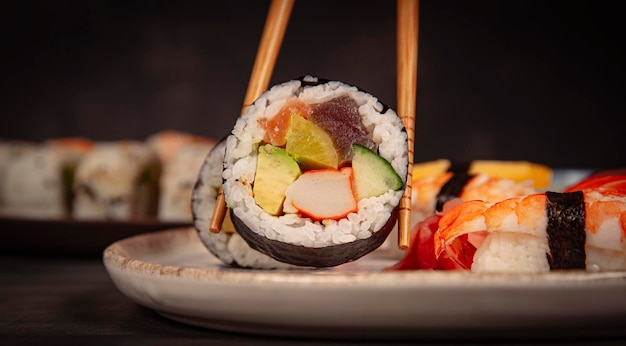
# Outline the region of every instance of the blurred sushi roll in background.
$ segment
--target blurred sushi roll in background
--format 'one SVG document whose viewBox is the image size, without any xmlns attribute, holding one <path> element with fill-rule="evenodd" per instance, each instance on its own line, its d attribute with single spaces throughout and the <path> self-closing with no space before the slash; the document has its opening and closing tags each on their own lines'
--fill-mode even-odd
<svg viewBox="0 0 626 346">
<path fill-rule="evenodd" d="M 17 140 L 0 140 L 0 216 L 4 218 L 45 219 L 71 218 L 93 220 L 145 220 L 178 223 L 193 223 L 191 197 L 200 169 L 207 155 L 217 143 L 215 139 L 182 131 L 169 129 L 157 132 L 142 140 L 127 140 L 95 141 L 82 137 L 49 138 L 40 142 Z"/>
<path fill-rule="evenodd" d="M 208 154 L 215 145 L 215 141 L 211 140 L 182 144 L 168 161 L 162 162 L 163 166 L 163 170 L 160 179 L 158 218 L 164 221 L 172 221 L 191 222 L 193 219 L 191 203 L 192 192 L 197 180 L 200 169 Z"/>
<path fill-rule="evenodd" d="M 215 145 L 217 141 L 211 138 L 183 131 L 167 129 L 157 132 L 149 136 L 145 139 L 145 143 L 155 150 L 158 155 L 160 160 L 164 166 L 168 164 L 174 158 L 181 147 L 188 146 L 194 144 L 211 146 Z"/>
<path fill-rule="evenodd" d="M 408 151 L 407 134 L 401 120 L 394 111 L 380 102 L 377 98 L 353 85 L 308 76 L 277 85 L 262 94 L 239 118 L 227 139 L 224 159 L 223 190 L 233 224 L 238 233 L 250 247 L 281 262 L 299 266 L 330 267 L 355 260 L 378 248 L 384 241 L 396 222 L 398 205 L 402 196 L 408 172 Z"/>
<path fill-rule="evenodd" d="M 96 144 L 93 150 L 80 161 L 76 171 L 74 186 L 75 191 L 73 217 L 77 219 L 101 219 L 125 220 L 149 217 L 156 217 L 158 206 L 159 182 L 162 166 L 157 152 L 145 142 L 132 140 L 124 140 L 112 142 L 100 142 Z"/>
<path fill-rule="evenodd" d="M 1 212 L 3 216 L 12 216 L 34 218 L 66 218 L 71 216 L 73 193 L 72 183 L 77 165 L 86 154 L 92 149 L 93 143 L 89 140 L 81 138 L 59 138 L 48 140 L 42 143 L 14 143 L 4 147 L 3 151 L 2 186 L 0 190 L 2 203 Z"/>
<path fill-rule="evenodd" d="M 20 157 L 24 151 L 31 149 L 36 145 L 32 142 L 13 140 L 0 140 L 0 210 L 2 215 L 7 214 L 4 210 L 5 208 L 5 200 L 7 180 L 7 175 L 8 167 L 12 164 L 10 163 Z"/>
</svg>

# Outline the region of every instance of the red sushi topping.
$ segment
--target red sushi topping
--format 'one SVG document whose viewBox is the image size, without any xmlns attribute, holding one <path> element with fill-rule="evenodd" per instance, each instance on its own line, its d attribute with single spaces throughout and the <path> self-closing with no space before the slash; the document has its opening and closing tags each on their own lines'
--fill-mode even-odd
<svg viewBox="0 0 626 346">
<path fill-rule="evenodd" d="M 310 120 L 330 134 L 333 139 L 334 145 L 337 151 L 339 160 L 339 166 L 343 166 L 352 159 L 352 144 L 359 144 L 371 150 L 375 147 L 373 141 L 367 137 L 367 131 L 362 122 L 361 116 L 358 109 L 358 105 L 355 100 L 348 96 L 344 95 L 330 100 L 323 103 L 315 104 L 311 109 L 308 118 Z"/>
<path fill-rule="evenodd" d="M 310 109 L 309 105 L 301 101 L 293 99 L 287 102 L 276 115 L 269 119 L 264 119 L 260 120 L 261 125 L 265 131 L 264 142 L 280 147 L 284 147 L 286 143 L 286 139 L 288 131 L 291 125 L 291 118 L 293 114 L 297 114 L 305 118 L 307 118 Z"/>
<path fill-rule="evenodd" d="M 564 192 L 571 192 L 589 189 L 595 189 L 601 191 L 612 192 L 622 194 L 626 194 L 626 175 L 593 175 L 593 176 L 586 178 L 564 190 Z"/>
<path fill-rule="evenodd" d="M 366 129 L 363 124 L 358 105 L 354 99 L 348 96 L 343 95 L 322 103 L 314 104 L 308 104 L 296 99 L 288 101 L 275 116 L 269 119 L 264 119 L 259 122 L 265 131 L 264 142 L 280 147 L 285 147 L 288 132 L 290 128 L 292 115 L 297 114 L 317 125 L 330 135 L 338 155 L 340 167 L 346 166 L 350 161 L 352 156 L 352 144 L 359 144 L 371 150 L 375 148 L 374 142 L 368 138 Z"/>
<path fill-rule="evenodd" d="M 409 247 L 400 261 L 387 269 L 390 270 L 414 270 L 418 269 L 431 270 L 444 270 L 463 269 L 463 267 L 456 263 L 445 253 L 437 258 L 435 254 L 434 243 L 434 235 L 437 230 L 439 221 L 442 215 L 438 214 L 434 214 L 415 225 L 411 231 L 411 242 Z"/>
</svg>

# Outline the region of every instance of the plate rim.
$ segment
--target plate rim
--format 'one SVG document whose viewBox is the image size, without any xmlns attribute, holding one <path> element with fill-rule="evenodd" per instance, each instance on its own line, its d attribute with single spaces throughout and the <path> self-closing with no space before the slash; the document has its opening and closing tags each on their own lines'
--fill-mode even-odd
<svg viewBox="0 0 626 346">
<path fill-rule="evenodd" d="M 525 280 L 508 281 L 511 275 L 493 275 L 488 280 L 481 274 L 468 272 L 422 271 L 396 271 L 334 272 L 332 268 L 297 270 L 264 270 L 233 268 L 223 264 L 207 250 L 205 256 L 202 243 L 194 227 L 185 227 L 140 234 L 114 242 L 103 251 L 103 262 L 115 286 L 127 298 L 165 318 L 181 323 L 229 332 L 277 337 L 325 339 L 417 339 L 430 338 L 445 339 L 526 338 L 540 335 L 547 338 L 598 335 L 626 336 L 626 300 L 618 297 L 626 295 L 626 272 L 586 273 L 583 280 L 575 279 L 583 273 L 555 273 L 524 275 Z M 180 245 L 187 252 L 175 251 L 162 258 L 151 253 L 145 254 L 148 259 L 133 258 L 133 251 L 143 251 L 146 247 L 157 252 Z M 311 295 L 324 296 L 330 294 L 337 295 L 330 300 L 316 301 Z M 162 264 L 178 262 L 195 264 L 189 266 Z M 590 292 L 600 296 L 588 299 Z M 381 294 L 392 298 L 381 299 Z M 358 261 L 367 261 L 367 255 Z"/>
<path fill-rule="evenodd" d="M 441 286 L 464 289 L 472 287 L 532 288 L 536 287 L 557 286 L 561 288 L 585 285 L 623 285 L 626 290 L 626 272 L 615 271 L 589 272 L 582 270 L 553 271 L 548 273 L 474 273 L 466 271 L 418 270 L 362 271 L 340 271 L 339 267 L 314 269 L 310 268 L 295 269 L 254 269 L 236 268 L 220 263 L 218 259 L 214 258 L 216 265 L 208 268 L 189 267 L 156 263 L 133 258 L 126 247 L 130 247 L 134 250 L 138 249 L 136 242 L 142 242 L 144 246 L 154 246 L 153 242 L 167 238 L 184 237 L 200 241 L 197 231 L 194 227 L 178 227 L 162 230 L 142 233 L 119 240 L 107 246 L 103 252 L 103 260 L 107 268 L 115 268 L 119 270 L 152 276 L 157 276 L 175 279 L 231 282 L 270 283 L 291 285 L 306 284 L 339 285 L 354 283 L 388 286 L 393 282 L 393 286 Z M 366 256 L 375 256 L 377 250 Z M 164 246 L 172 246 L 168 241 Z M 353 262 L 365 260 L 361 259 Z"/>
</svg>

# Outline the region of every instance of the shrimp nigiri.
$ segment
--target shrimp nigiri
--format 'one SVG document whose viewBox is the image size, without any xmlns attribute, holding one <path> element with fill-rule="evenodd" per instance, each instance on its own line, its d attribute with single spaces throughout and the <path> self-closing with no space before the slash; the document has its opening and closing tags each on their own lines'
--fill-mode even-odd
<svg viewBox="0 0 626 346">
<path fill-rule="evenodd" d="M 413 180 L 412 199 L 412 212 L 411 243 L 408 250 L 403 253 L 401 260 L 389 269 L 396 270 L 427 269 L 456 269 L 456 265 L 444 256 L 440 256 L 437 260 L 434 254 L 434 233 L 437 228 L 437 224 L 445 205 L 450 206 L 463 200 L 473 200 L 478 199 L 490 202 L 494 202 L 513 197 L 526 195 L 538 192 L 530 179 L 520 181 L 483 174 L 472 175 L 462 172 L 447 172 L 441 174 L 423 177 Z"/>
<path fill-rule="evenodd" d="M 626 191 L 615 186 L 622 186 L 626 177 L 614 177 L 609 180 L 589 180 L 580 188 L 575 185 L 561 193 L 555 192 L 538 193 L 520 197 L 516 197 L 493 203 L 475 200 L 465 202 L 450 209 L 440 219 L 434 236 L 436 256 L 449 256 L 459 267 L 477 272 L 493 271 L 518 272 L 545 272 L 555 269 L 585 269 L 591 271 L 626 270 Z"/>
</svg>

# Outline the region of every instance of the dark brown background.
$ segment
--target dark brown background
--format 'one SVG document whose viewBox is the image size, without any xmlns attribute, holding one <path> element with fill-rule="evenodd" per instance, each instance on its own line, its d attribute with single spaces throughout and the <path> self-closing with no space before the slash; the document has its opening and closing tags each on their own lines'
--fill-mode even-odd
<svg viewBox="0 0 626 346">
<path fill-rule="evenodd" d="M 97 140 L 142 139 L 162 129 L 176 129 L 218 138 L 226 134 L 239 114 L 270 1 L 63 1 L 19 1 L 3 4 L 1 69 L 0 138 L 37 140 L 61 136 L 84 136 Z M 625 120 L 623 108 L 624 88 L 623 20 L 618 1 L 484 1 L 422 0 L 421 5 L 415 151 L 415 161 L 448 158 L 459 160 L 476 159 L 530 160 L 564 168 L 592 168 L 626 166 L 624 139 Z M 396 107 L 396 1 L 352 1 L 296 0 L 271 85 L 307 74 L 352 83 L 368 91 L 392 107 Z"/>
</svg>

